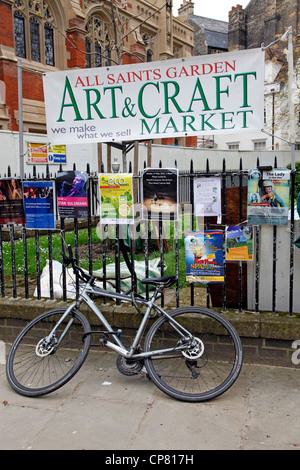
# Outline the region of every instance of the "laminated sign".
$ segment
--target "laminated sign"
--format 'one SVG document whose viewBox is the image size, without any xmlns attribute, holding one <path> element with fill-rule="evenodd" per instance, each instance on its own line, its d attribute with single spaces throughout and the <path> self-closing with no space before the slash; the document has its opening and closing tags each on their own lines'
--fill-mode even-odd
<svg viewBox="0 0 300 470">
<path fill-rule="evenodd" d="M 144 170 L 142 177 L 142 198 L 143 202 L 142 211 L 142 218 L 146 220 L 178 220 L 178 169 L 152 168 Z"/>
<path fill-rule="evenodd" d="M 290 170 L 282 169 L 276 169 L 261 172 L 257 169 L 253 169 L 248 171 L 248 196 L 247 215 L 249 224 L 283 225 L 288 225 L 289 208 Z"/>
<path fill-rule="evenodd" d="M 134 222 L 133 188 L 132 187 L 132 175 L 128 174 L 99 174 L 100 200 L 100 222 L 106 224 L 110 223 L 123 224 L 130 224 Z"/>
<path fill-rule="evenodd" d="M 64 218 L 88 218 L 88 199 L 87 195 L 88 177 L 87 173 L 76 171 L 67 171 L 65 172 L 59 172 L 56 179 L 56 186 L 57 202 L 60 216 Z"/>
<path fill-rule="evenodd" d="M 185 136 L 260 131 L 264 126 L 264 52 L 261 48 L 241 51 L 138 64 L 86 69 L 75 69 L 48 73 L 43 77 L 48 138 L 52 144 L 72 144 L 90 142 L 103 142 L 144 140 Z"/>
<path fill-rule="evenodd" d="M 224 277 L 223 244 L 223 236 L 222 231 L 200 231 L 198 232 L 184 232 L 184 237 L 186 260 L 186 282 L 191 283 L 224 283 Z"/>
<path fill-rule="evenodd" d="M 23 187 L 24 207 L 26 222 L 26 228 L 31 229 L 55 229 L 54 201 L 53 188 L 53 181 L 23 181 Z"/>
</svg>

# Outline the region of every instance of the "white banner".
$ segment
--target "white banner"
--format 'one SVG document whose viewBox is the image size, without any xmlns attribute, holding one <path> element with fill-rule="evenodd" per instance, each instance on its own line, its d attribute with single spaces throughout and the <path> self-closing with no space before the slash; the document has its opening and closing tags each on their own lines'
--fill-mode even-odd
<svg viewBox="0 0 300 470">
<path fill-rule="evenodd" d="M 44 77 L 44 86 L 48 139 L 53 144 L 71 144 L 91 142 L 105 142 L 139 140 L 199 135 L 225 134 L 249 131 L 259 131 L 263 128 L 264 100 L 264 52 L 261 48 L 242 51 L 156 62 L 89 69 L 76 69 L 47 73 Z"/>
</svg>

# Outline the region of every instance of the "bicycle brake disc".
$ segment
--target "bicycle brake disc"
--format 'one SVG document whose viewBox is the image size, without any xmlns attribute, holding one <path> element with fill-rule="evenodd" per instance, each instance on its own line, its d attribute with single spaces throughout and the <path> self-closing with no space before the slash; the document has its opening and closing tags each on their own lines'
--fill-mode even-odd
<svg viewBox="0 0 300 470">
<path fill-rule="evenodd" d="M 183 356 L 187 358 L 188 359 L 195 360 L 199 358 L 203 355 L 204 351 L 204 345 L 201 339 L 194 337 L 195 344 L 192 345 L 192 347 L 185 349 L 187 350 L 182 351 Z"/>
<path fill-rule="evenodd" d="M 37 343 L 36 348 L 36 352 L 37 356 L 42 357 L 44 357 L 50 355 L 54 350 L 57 342 L 56 338 L 52 340 L 53 341 L 47 343 L 45 338 L 43 338 Z"/>
</svg>

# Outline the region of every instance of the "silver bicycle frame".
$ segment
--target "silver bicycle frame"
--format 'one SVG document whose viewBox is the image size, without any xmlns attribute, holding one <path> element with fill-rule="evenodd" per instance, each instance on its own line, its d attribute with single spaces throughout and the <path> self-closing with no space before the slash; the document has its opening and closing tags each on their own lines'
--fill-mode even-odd
<svg viewBox="0 0 300 470">
<path fill-rule="evenodd" d="M 51 340 L 51 338 L 60 324 L 70 315 L 73 309 L 79 308 L 80 304 L 83 302 L 93 311 L 108 333 L 112 334 L 117 344 L 106 339 L 105 346 L 115 351 L 124 357 L 139 360 L 148 357 L 168 352 L 186 349 L 186 345 L 179 346 L 171 348 L 138 353 L 134 353 L 139 343 L 150 316 L 152 308 L 161 315 L 166 317 L 177 332 L 192 339 L 192 335 L 166 312 L 155 303 L 156 298 L 160 290 L 160 286 L 156 289 L 150 300 L 135 298 L 135 302 L 147 307 L 132 344 L 129 349 L 125 348 L 117 334 L 112 333 L 113 329 L 97 306 L 89 296 L 91 294 L 128 302 L 132 302 L 132 298 L 128 295 L 120 293 L 113 293 L 98 287 L 94 287 L 87 283 L 84 287 L 77 300 L 70 305 L 45 340 L 46 342 Z M 67 332 L 75 318 L 71 318 L 59 339 L 58 346 Z"/>
</svg>

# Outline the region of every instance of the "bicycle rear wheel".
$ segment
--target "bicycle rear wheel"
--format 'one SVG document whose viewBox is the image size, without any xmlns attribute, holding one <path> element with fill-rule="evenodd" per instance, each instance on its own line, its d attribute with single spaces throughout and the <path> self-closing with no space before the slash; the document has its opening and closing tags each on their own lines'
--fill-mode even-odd
<svg viewBox="0 0 300 470">
<path fill-rule="evenodd" d="M 193 344 L 176 327 L 172 326 L 166 317 L 161 317 L 152 325 L 145 339 L 145 351 L 162 350 L 168 348 L 169 350 L 145 359 L 145 365 L 151 379 L 165 393 L 179 400 L 193 402 L 198 402 L 210 400 L 220 395 L 230 388 L 236 380 L 242 367 L 242 348 L 240 338 L 230 322 L 221 315 L 211 310 L 199 307 L 182 307 L 167 313 L 195 337 Z M 178 350 L 174 348 L 186 344 L 186 349 Z"/>
<path fill-rule="evenodd" d="M 6 372 L 8 381 L 15 391 L 25 396 L 34 397 L 51 393 L 64 385 L 75 375 L 82 365 L 89 351 L 91 339 L 88 334 L 83 341 L 83 334 L 90 332 L 90 325 L 86 318 L 77 310 L 73 310 L 67 318 L 57 329 L 51 340 L 46 344 L 45 340 L 67 309 L 55 309 L 42 314 L 29 323 L 17 337 L 10 350 L 7 361 Z M 57 347 L 63 331 L 65 335 Z M 67 331 L 65 331 L 68 323 L 73 317 L 73 322 L 68 325 Z"/>
</svg>

